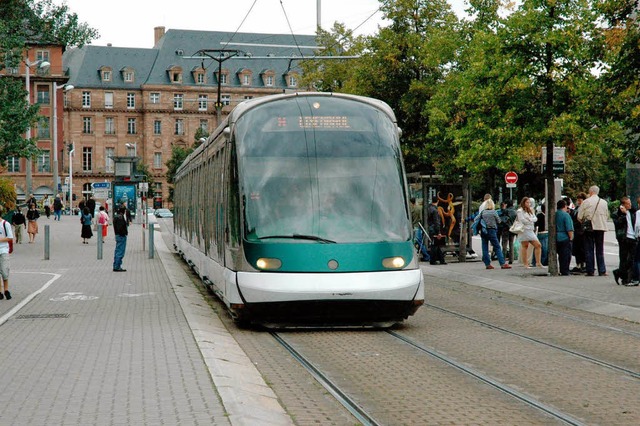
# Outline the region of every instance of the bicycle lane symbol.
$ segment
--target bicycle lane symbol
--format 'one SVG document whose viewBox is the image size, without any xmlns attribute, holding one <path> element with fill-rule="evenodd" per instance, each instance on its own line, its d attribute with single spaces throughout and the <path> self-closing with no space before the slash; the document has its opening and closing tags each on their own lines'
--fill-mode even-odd
<svg viewBox="0 0 640 426">
<path fill-rule="evenodd" d="M 50 299 L 50 301 L 65 301 L 78 300 L 82 301 L 95 300 L 99 298 L 96 296 L 87 296 L 80 292 L 68 292 L 64 293 L 60 293 L 60 296 L 56 297 Z"/>
</svg>

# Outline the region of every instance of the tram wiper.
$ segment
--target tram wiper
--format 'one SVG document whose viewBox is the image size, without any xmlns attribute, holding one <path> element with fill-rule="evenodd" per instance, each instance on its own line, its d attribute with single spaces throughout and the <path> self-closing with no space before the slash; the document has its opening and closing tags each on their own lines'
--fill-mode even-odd
<svg viewBox="0 0 640 426">
<path fill-rule="evenodd" d="M 317 236 L 312 235 L 296 234 L 291 235 L 276 235 L 259 237 L 260 240 L 265 239 L 274 239 L 278 238 L 287 239 L 302 239 L 316 241 L 323 243 L 336 243 L 336 241 L 331 240 L 327 239 Z"/>
</svg>

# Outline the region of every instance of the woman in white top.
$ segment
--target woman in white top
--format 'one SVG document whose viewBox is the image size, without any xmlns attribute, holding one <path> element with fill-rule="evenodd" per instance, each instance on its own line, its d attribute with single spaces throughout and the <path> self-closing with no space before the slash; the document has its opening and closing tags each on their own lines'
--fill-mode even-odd
<svg viewBox="0 0 640 426">
<path fill-rule="evenodd" d="M 534 248 L 534 252 L 535 262 L 537 267 L 543 267 L 541 260 L 541 245 L 534 231 L 534 225 L 537 220 L 536 216 L 531 206 L 531 201 L 528 197 L 524 197 L 520 202 L 520 206 L 517 211 L 517 220 L 523 224 L 524 231 L 518 237 L 521 244 L 520 257 L 522 263 L 528 268 L 530 268 L 527 256 L 529 245 L 530 243 Z"/>
</svg>

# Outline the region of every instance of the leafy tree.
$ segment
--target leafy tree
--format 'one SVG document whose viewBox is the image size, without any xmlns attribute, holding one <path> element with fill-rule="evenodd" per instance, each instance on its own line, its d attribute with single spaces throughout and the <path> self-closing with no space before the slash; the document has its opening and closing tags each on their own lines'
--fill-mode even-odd
<svg viewBox="0 0 640 426">
<path fill-rule="evenodd" d="M 6 68 L 17 68 L 23 60 L 25 52 L 31 45 L 44 45 L 81 46 L 98 36 L 98 32 L 79 22 L 77 15 L 69 12 L 66 4 L 59 6 L 53 4 L 52 0 L 2 0 L 0 11 L 0 71 Z M 26 98 L 27 93 L 21 78 L 6 76 L 0 78 L 0 138 L 0 164 L 4 164 L 9 156 L 31 157 L 38 152 L 34 139 L 25 140 L 24 135 L 28 127 L 34 125 L 37 120 L 38 106 L 28 104 Z"/>
<path fill-rule="evenodd" d="M 11 210 L 15 209 L 15 204 L 17 197 L 14 184 L 10 179 L 6 178 L 0 178 L 0 206 L 4 207 L 4 214 Z"/>
</svg>

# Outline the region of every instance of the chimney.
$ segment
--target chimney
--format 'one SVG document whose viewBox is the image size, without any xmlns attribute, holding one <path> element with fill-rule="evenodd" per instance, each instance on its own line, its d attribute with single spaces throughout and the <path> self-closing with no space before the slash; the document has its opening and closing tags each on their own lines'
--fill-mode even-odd
<svg viewBox="0 0 640 426">
<path fill-rule="evenodd" d="M 164 26 L 154 27 L 154 46 L 157 46 L 158 43 L 165 33 L 165 28 Z"/>
</svg>

